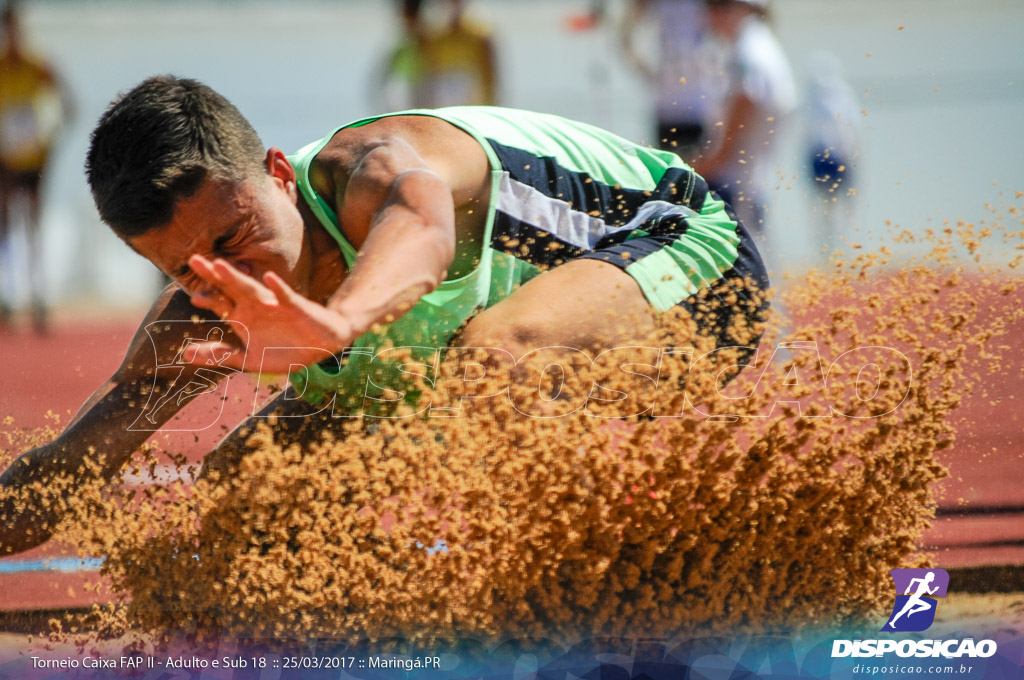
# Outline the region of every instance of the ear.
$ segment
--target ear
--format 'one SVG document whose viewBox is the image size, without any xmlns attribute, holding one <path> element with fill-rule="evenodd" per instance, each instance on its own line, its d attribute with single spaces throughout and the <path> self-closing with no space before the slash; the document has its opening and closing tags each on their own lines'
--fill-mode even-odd
<svg viewBox="0 0 1024 680">
<path fill-rule="evenodd" d="M 272 147 L 267 151 L 265 162 L 268 174 L 273 182 L 288 193 L 293 201 L 297 201 L 298 195 L 296 183 L 296 172 L 283 151 L 276 147 Z"/>
</svg>

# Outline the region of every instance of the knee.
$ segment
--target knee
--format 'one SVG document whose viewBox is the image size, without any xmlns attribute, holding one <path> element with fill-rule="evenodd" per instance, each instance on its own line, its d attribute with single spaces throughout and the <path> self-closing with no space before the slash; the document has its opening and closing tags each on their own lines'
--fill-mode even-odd
<svg viewBox="0 0 1024 680">
<path fill-rule="evenodd" d="M 491 314 L 484 312 L 471 320 L 463 330 L 456 344 L 465 347 L 476 347 L 497 348 L 510 353 L 514 359 L 518 359 L 538 346 L 541 335 L 535 325 L 516 320 L 503 319 Z"/>
</svg>

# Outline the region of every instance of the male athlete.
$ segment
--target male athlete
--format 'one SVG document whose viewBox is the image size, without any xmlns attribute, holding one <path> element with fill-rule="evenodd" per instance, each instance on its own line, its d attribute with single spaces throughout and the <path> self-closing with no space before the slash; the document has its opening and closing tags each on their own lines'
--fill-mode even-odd
<svg viewBox="0 0 1024 680">
<path fill-rule="evenodd" d="M 87 160 L 88 178 L 101 218 L 131 247 L 174 279 L 148 314 L 117 372 L 91 396 L 58 440 L 25 454 L 0 476 L 2 486 L 23 488 L 61 473 L 78 476 L 90 449 L 105 454 L 97 475 L 110 480 L 151 433 L 130 428 L 154 388 L 161 394 L 172 387 L 155 367 L 170 365 L 185 341 L 189 362 L 214 355 L 220 367 L 282 374 L 304 364 L 300 393 L 314 402 L 353 388 L 350 365 L 322 359 L 351 347 L 374 346 L 373 325 L 388 324 L 386 335 L 396 346 L 444 346 L 458 333 L 460 346 L 501 348 L 518 359 L 534 348 L 564 346 L 594 352 L 618 346 L 654 328 L 656 314 L 680 306 L 694 314 L 712 298 L 755 301 L 748 313 L 756 317 L 764 306 L 755 302 L 768 283 L 758 254 L 745 231 L 703 180 L 673 154 L 634 145 L 605 131 L 554 116 L 489 107 L 424 110 L 381 116 L 346 125 L 289 157 L 277 148 L 266 149 L 250 125 L 228 101 L 198 81 L 154 76 L 113 102 L 95 129 Z M 0 554 L 23 550 L 46 541 L 59 517 L 29 501 L 26 508 L 11 501 L 0 507 Z M 158 324 L 156 363 L 145 327 L 156 320 L 185 321 L 221 318 L 248 332 L 216 339 L 199 322 Z M 701 330 L 728 345 L 737 320 L 724 315 Z M 188 400 L 166 400 L 147 417 L 161 426 Z M 264 411 L 288 414 L 302 410 L 291 389 Z M 229 460 L 245 447 L 238 429 L 215 452 Z M 275 347 L 296 348 L 287 353 L 263 351 Z"/>
</svg>

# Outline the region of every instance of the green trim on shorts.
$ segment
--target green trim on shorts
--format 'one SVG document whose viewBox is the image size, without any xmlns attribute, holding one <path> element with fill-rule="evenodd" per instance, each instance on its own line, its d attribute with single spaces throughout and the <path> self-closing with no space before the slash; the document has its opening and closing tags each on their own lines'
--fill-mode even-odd
<svg viewBox="0 0 1024 680">
<path fill-rule="evenodd" d="M 636 280 L 648 301 L 658 312 L 666 312 L 710 284 L 723 278 L 723 273 L 731 269 L 737 260 L 739 243 L 738 224 L 726 214 L 724 201 L 713 199 L 709 192 L 700 214 L 687 218 L 687 228 L 684 234 L 663 248 L 636 261 L 625 268 L 625 272 Z"/>
</svg>

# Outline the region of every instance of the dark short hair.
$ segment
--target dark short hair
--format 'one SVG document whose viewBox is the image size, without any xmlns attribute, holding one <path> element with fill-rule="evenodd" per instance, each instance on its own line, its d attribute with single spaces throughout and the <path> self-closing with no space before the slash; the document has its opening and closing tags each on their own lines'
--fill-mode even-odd
<svg viewBox="0 0 1024 680">
<path fill-rule="evenodd" d="M 148 79 L 114 101 L 103 115 L 92 134 L 86 162 L 87 177 L 100 217 L 122 238 L 131 238 L 168 223 L 173 216 L 177 202 L 192 195 L 207 178 L 240 182 L 263 171 L 265 149 L 255 130 L 227 99 L 199 81 L 171 76 L 156 76 Z"/>
</svg>

